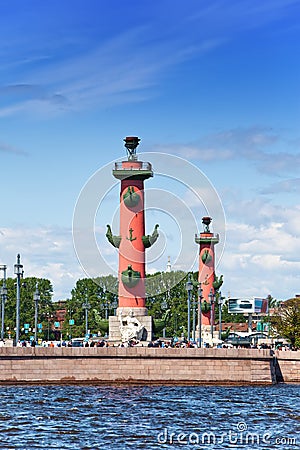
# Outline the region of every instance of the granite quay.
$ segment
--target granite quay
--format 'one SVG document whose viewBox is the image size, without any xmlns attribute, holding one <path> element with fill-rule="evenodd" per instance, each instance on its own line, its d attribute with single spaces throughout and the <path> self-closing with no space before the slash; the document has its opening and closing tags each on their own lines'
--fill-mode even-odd
<svg viewBox="0 0 300 450">
<path fill-rule="evenodd" d="M 28 348 L 4 347 L 0 349 L 0 384 L 36 383 L 45 384 L 51 383 L 72 384 L 82 383 L 91 384 L 185 384 L 189 385 L 206 384 L 244 384 L 263 385 L 274 384 L 278 382 L 300 382 L 300 352 L 271 351 L 267 349 L 240 349 L 158 348 L 136 347 L 129 348 L 115 347 L 72 348 L 64 347 L 47 348 L 39 347 Z"/>
</svg>

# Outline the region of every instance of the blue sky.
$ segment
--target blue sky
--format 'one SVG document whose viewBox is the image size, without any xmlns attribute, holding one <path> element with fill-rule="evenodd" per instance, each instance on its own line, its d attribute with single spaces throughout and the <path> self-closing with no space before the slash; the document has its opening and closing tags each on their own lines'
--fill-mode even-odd
<svg viewBox="0 0 300 450">
<path fill-rule="evenodd" d="M 300 104 L 300 24 L 300 1 L 280 0 L 168 1 L 74 0 L 44 1 L 0 0 L 0 139 L 1 185 L 0 262 L 8 265 L 10 277 L 17 252 L 21 253 L 26 276 L 43 276 L 52 279 L 55 300 L 68 297 L 77 279 L 85 275 L 73 249 L 72 228 L 73 212 L 80 192 L 93 174 L 126 155 L 122 139 L 128 135 L 139 135 L 141 158 L 148 152 L 165 153 L 182 158 L 199 169 L 215 188 L 221 201 L 226 220 L 226 229 L 218 230 L 218 220 L 214 221 L 214 231 L 224 234 L 222 249 L 218 249 L 218 272 L 224 274 L 224 294 L 235 296 L 271 294 L 282 300 L 300 292 L 300 204 L 299 200 L 300 134 L 299 128 Z M 194 243 L 195 226 L 183 230 L 161 212 L 153 208 L 147 212 L 147 228 L 150 233 L 156 220 L 160 221 L 162 242 L 147 270 L 165 270 L 168 255 L 175 269 L 196 270 L 197 247 Z M 102 239 L 107 223 L 112 222 L 118 202 L 118 186 L 114 185 L 109 199 L 96 216 L 96 235 L 113 271 L 117 264 L 117 257 Z M 157 176 L 146 182 L 146 188 L 170 190 L 185 200 L 202 232 L 201 218 L 206 209 L 188 202 L 188 193 L 169 181 L 172 171 L 170 166 L 164 178 Z M 191 243 L 182 252 L 194 252 L 191 260 L 177 259 L 179 242 L 183 234 L 191 235 Z"/>
</svg>

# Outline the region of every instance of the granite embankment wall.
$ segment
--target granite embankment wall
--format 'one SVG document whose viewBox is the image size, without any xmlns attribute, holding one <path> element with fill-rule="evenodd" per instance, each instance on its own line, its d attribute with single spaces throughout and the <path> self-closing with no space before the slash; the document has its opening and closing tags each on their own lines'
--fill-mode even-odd
<svg viewBox="0 0 300 450">
<path fill-rule="evenodd" d="M 280 359 L 278 354 L 277 361 L 269 350 L 245 349 L 225 349 L 159 348 L 137 347 L 127 348 L 113 347 L 101 348 L 97 347 L 89 348 L 21 348 L 17 347 L 9 348 L 0 348 L 0 384 L 9 383 L 85 383 L 106 384 L 119 383 L 152 384 L 156 383 L 161 384 L 269 384 L 276 382 L 275 375 L 276 365 L 274 361 L 280 362 L 284 361 L 284 372 L 287 363 L 298 366 L 298 376 L 300 359 L 295 363 L 287 358 Z M 294 374 L 290 373 L 289 378 L 293 378 Z M 286 381 L 295 381 L 291 379 Z"/>
<path fill-rule="evenodd" d="M 287 382 L 300 383 L 300 351 L 279 351 L 275 350 L 275 371 L 277 382 Z"/>
</svg>

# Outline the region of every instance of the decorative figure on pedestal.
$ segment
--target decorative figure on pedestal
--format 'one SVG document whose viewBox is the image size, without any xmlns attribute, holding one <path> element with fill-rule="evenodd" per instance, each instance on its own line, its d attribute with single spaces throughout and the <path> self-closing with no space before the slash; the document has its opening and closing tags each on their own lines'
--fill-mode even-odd
<svg viewBox="0 0 300 450">
<path fill-rule="evenodd" d="M 122 342 L 127 342 L 133 339 L 136 340 L 142 340 L 145 329 L 144 327 L 137 318 L 133 316 L 133 311 L 131 310 L 127 316 L 123 317 L 121 311 L 119 314 L 120 330 Z"/>
</svg>

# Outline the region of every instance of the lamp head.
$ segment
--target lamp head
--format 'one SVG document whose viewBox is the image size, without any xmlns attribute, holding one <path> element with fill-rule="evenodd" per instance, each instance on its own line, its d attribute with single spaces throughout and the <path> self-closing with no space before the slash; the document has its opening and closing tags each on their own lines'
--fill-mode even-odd
<svg viewBox="0 0 300 450">
<path fill-rule="evenodd" d="M 202 223 L 203 223 L 205 227 L 204 226 L 204 231 L 209 233 L 210 231 L 209 226 L 212 220 L 212 218 L 207 216 L 206 216 L 202 218 Z"/>
<path fill-rule="evenodd" d="M 140 140 L 138 137 L 134 136 L 129 136 L 124 139 L 126 148 L 128 153 L 128 160 L 136 160 L 136 149 L 139 144 Z"/>
</svg>

